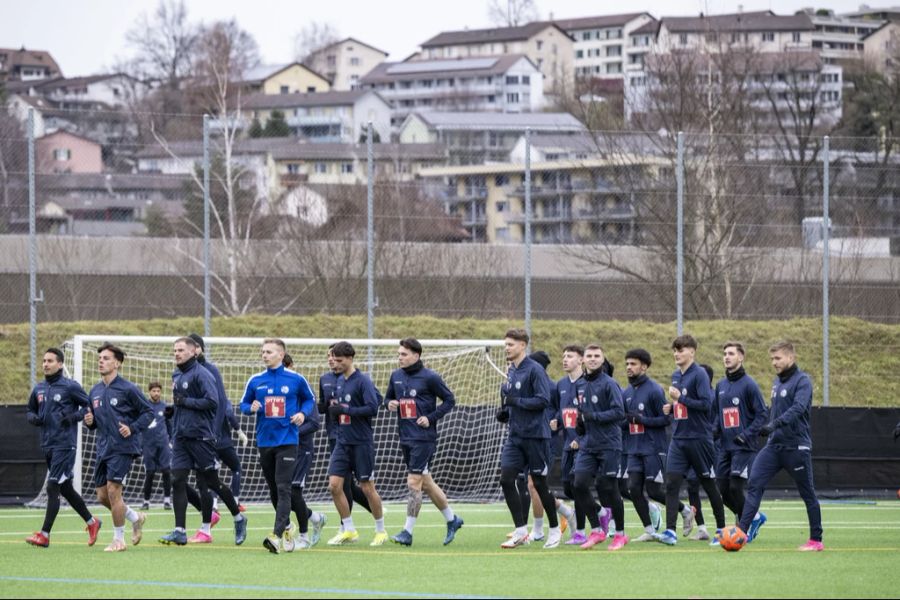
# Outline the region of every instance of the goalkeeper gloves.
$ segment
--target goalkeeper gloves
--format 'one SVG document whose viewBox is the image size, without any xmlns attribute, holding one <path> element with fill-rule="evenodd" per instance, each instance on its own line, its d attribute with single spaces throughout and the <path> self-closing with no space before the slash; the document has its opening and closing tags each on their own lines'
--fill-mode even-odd
<svg viewBox="0 0 900 600">
<path fill-rule="evenodd" d="M 776 427 L 773 423 L 765 423 L 761 428 L 759 433 L 763 437 L 767 437 L 774 431 Z"/>
<path fill-rule="evenodd" d="M 185 398 L 184 396 L 179 393 L 180 394 L 174 394 L 173 397 L 173 401 L 174 405 L 179 407 L 183 405 Z"/>
<path fill-rule="evenodd" d="M 26 418 L 29 423 L 36 426 L 41 426 L 43 423 L 43 421 L 39 415 L 32 413 L 27 413 Z"/>
<path fill-rule="evenodd" d="M 518 406 L 519 404 L 519 398 L 515 397 L 506 397 L 505 400 L 505 406 L 509 407 Z"/>
<path fill-rule="evenodd" d="M 586 429 L 583 417 L 580 413 L 577 419 L 575 428 L 577 436 L 584 436 L 586 433 Z"/>
<path fill-rule="evenodd" d="M 495 416 L 497 421 L 501 423 L 507 423 L 510 417 L 508 408 L 504 407 L 498 409 Z"/>
<path fill-rule="evenodd" d="M 237 430 L 237 435 L 239 439 L 242 446 L 242 447 L 246 447 L 249 443 L 249 439 L 247 435 L 241 430 Z"/>
</svg>

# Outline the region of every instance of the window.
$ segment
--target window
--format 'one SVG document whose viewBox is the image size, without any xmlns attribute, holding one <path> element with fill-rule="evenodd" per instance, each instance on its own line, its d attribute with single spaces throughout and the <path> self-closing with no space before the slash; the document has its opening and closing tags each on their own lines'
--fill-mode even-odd
<svg viewBox="0 0 900 600">
<path fill-rule="evenodd" d="M 283 86 L 280 86 L 280 94 L 288 94 L 289 92 L 289 86 L 285 85 L 281 85 Z"/>
<path fill-rule="evenodd" d="M 488 95 L 487 98 L 487 102 L 490 103 L 494 103 L 495 101 L 495 96 L 493 95 Z"/>
<path fill-rule="evenodd" d="M 495 236 L 497 241 L 506 241 L 510 240 L 510 232 L 508 227 L 499 227 L 495 229 Z"/>
<path fill-rule="evenodd" d="M 315 163 L 315 173 L 320 174 L 324 174 L 328 172 L 327 164 L 323 162 L 319 162 Z"/>
<path fill-rule="evenodd" d="M 501 187 L 509 184 L 509 175 L 495 175 L 495 187 Z M 502 202 L 497 202 L 497 208 L 498 212 L 502 212 L 501 205 L 506 204 Z"/>
<path fill-rule="evenodd" d="M 591 39 L 591 33 L 590 31 L 586 31 L 582 33 L 582 39 L 583 41 L 587 41 Z"/>
<path fill-rule="evenodd" d="M 801 41 L 801 33 L 799 32 L 793 32 L 792 35 L 792 41 L 795 43 L 800 43 Z"/>
<path fill-rule="evenodd" d="M 306 93 L 312 93 L 316 92 L 316 87 L 314 86 L 308 86 L 306 91 L 308 92 Z"/>
<path fill-rule="evenodd" d="M 524 85 L 529 85 L 530 83 L 530 76 L 526 75 L 523 75 L 521 78 L 521 83 Z"/>
<path fill-rule="evenodd" d="M 518 84 L 519 82 L 519 77 L 517 76 L 508 76 L 510 75 L 506 76 L 506 83 L 507 85 L 514 84 Z"/>
<path fill-rule="evenodd" d="M 508 211 L 509 205 L 508 201 L 498 201 L 496 204 L 496 212 L 500 213 Z M 498 179 L 503 178 L 507 181 L 504 185 L 508 184 L 508 176 L 498 176 Z"/>
<path fill-rule="evenodd" d="M 300 165 L 296 163 L 289 163 L 287 166 L 287 170 L 288 174 L 290 174 L 294 175 L 299 174 L 300 170 Z"/>
<path fill-rule="evenodd" d="M 354 90 L 358 88 L 359 76 L 357 75 L 351 75 L 350 79 L 351 89 L 355 89 Z"/>
<path fill-rule="evenodd" d="M 622 52 L 622 47 L 617 45 L 618 46 L 610 46 L 606 48 L 606 57 L 612 57 L 621 56 Z"/>
<path fill-rule="evenodd" d="M 584 53 L 583 50 L 576 50 L 576 58 L 580 59 L 584 57 Z"/>
<path fill-rule="evenodd" d="M 351 57 L 349 63 L 352 66 L 359 66 L 361 62 L 359 57 Z"/>
<path fill-rule="evenodd" d="M 512 104 L 518 104 L 519 102 L 519 94 L 517 93 L 508 93 L 507 96 L 507 103 Z"/>
<path fill-rule="evenodd" d="M 336 65 L 336 56 L 334 55 L 327 55 L 326 60 L 327 65 L 330 67 L 335 67 Z"/>
<path fill-rule="evenodd" d="M 764 32 L 761 34 L 761 38 L 763 42 L 773 42 L 774 40 L 774 32 Z"/>
<path fill-rule="evenodd" d="M 687 45 L 688 41 L 688 35 L 686 34 L 680 34 L 679 37 L 679 41 L 680 45 Z"/>
<path fill-rule="evenodd" d="M 537 65 L 539 69 L 542 68 L 543 63 L 543 59 L 542 58 L 538 58 L 537 61 Z"/>
<path fill-rule="evenodd" d="M 622 67 L 621 63 L 610 63 L 606 65 L 606 72 L 610 74 L 616 74 L 622 72 Z"/>
<path fill-rule="evenodd" d="M 715 32 L 711 32 L 706 34 L 705 38 L 707 43 L 713 43 L 717 42 L 718 37 L 716 33 Z"/>
<path fill-rule="evenodd" d="M 352 174 L 354 170 L 353 167 L 353 163 L 351 162 L 345 162 L 341 164 L 341 173 L 344 174 Z"/>
<path fill-rule="evenodd" d="M 67 161 L 71 160 L 71 154 L 72 154 L 70 149 L 63 149 L 54 149 L 53 154 L 55 161 Z"/>
<path fill-rule="evenodd" d="M 543 41 L 541 40 L 537 40 L 536 43 L 537 50 L 539 51 L 541 50 L 543 45 Z"/>
</svg>

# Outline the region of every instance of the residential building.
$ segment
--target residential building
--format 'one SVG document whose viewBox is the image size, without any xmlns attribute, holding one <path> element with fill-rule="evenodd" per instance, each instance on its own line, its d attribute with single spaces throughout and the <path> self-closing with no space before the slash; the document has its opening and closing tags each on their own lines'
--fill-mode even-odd
<svg viewBox="0 0 900 600">
<path fill-rule="evenodd" d="M 842 16 L 855 19 L 868 19 L 878 21 L 887 21 L 900 22 L 900 6 L 897 5 L 889 7 L 871 7 L 866 4 L 861 4 L 857 11 L 845 13 Z"/>
<path fill-rule="evenodd" d="M 488 113 L 436 112 L 411 113 L 399 129 L 399 139 L 402 144 L 427 142 L 441 144 L 447 147 L 450 164 L 483 164 L 487 162 L 506 162 L 513 147 L 524 134 L 526 129 L 531 131 L 533 140 L 545 135 L 561 136 L 579 134 L 584 131 L 584 125 L 569 113 Z"/>
<path fill-rule="evenodd" d="M 836 63 L 840 61 L 861 61 L 864 56 L 864 38 L 879 28 L 885 21 L 867 18 L 836 15 L 833 10 L 827 9 L 814 10 L 810 8 L 803 11 L 809 16 L 815 28 L 812 37 L 812 47 L 819 52 L 823 60 L 827 63 Z"/>
<path fill-rule="evenodd" d="M 359 89 L 351 91 L 334 91 L 315 93 L 296 93 L 272 95 L 256 94 L 245 99 L 243 103 L 244 125 L 248 126 L 252 119 L 257 119 L 264 127 L 274 110 L 281 111 L 294 135 L 304 137 L 311 141 L 351 143 L 361 140 L 371 120 L 379 140 L 390 140 L 391 106 L 379 92 Z"/>
<path fill-rule="evenodd" d="M 753 12 L 715 15 L 701 15 L 697 17 L 665 17 L 661 19 L 654 47 L 655 52 L 669 52 L 680 50 L 719 52 L 729 48 L 750 48 L 759 53 L 765 53 L 807 50 L 811 49 L 815 28 L 808 14 L 802 13 L 791 15 L 777 15 L 770 11 Z"/>
<path fill-rule="evenodd" d="M 103 171 L 102 152 L 102 146 L 93 140 L 84 137 L 64 130 L 58 130 L 35 140 L 36 167 L 38 173 L 99 173 Z"/>
<path fill-rule="evenodd" d="M 656 23 L 656 19 L 646 12 L 567 19 L 555 19 L 554 22 L 574 39 L 574 62 L 575 76 L 579 78 L 594 78 L 622 80 L 629 59 L 628 48 L 634 31 L 647 25 Z"/>
<path fill-rule="evenodd" d="M 137 127 L 132 116 L 122 109 L 99 102 L 88 101 L 76 102 L 65 100 L 54 100 L 38 95 L 18 93 L 7 96 L 7 110 L 24 124 L 27 123 L 29 108 L 34 110 L 34 131 L 35 139 L 62 129 L 93 140 L 108 148 L 113 154 L 120 150 L 130 151 L 137 132 Z"/>
<path fill-rule="evenodd" d="M 27 50 L 23 45 L 20 49 L 0 48 L 0 81 L 33 81 L 62 76 L 60 68 L 50 53 L 42 50 Z"/>
<path fill-rule="evenodd" d="M 382 62 L 361 80 L 362 87 L 377 91 L 392 105 L 392 126 L 399 127 L 410 112 L 439 111 L 505 112 L 511 113 L 537 111 L 544 105 L 543 74 L 525 54 L 506 54 L 508 55 L 414 61 L 399 63 Z"/>
<path fill-rule="evenodd" d="M 662 162 L 657 158 L 619 157 L 541 162 L 531 164 L 532 236 L 536 244 L 559 243 L 635 244 L 641 234 L 635 204 L 634 189 L 627 190 L 614 183 L 626 169 L 636 171 L 628 180 L 639 181 L 642 173 L 654 171 Z M 525 169 L 522 163 L 438 167 L 421 171 L 419 175 L 425 183 L 427 192 L 431 197 L 444 203 L 448 213 L 458 217 L 470 233 L 472 242 L 519 243 L 524 240 L 525 220 Z"/>
<path fill-rule="evenodd" d="M 331 82 L 327 77 L 298 62 L 293 63 L 261 65 L 251 69 L 243 75 L 242 83 L 248 91 L 271 95 L 280 94 L 309 93 L 329 91 L 331 87 Z"/>
<path fill-rule="evenodd" d="M 126 74 L 115 73 L 71 78 L 62 77 L 27 81 L 12 82 L 6 85 L 6 92 L 44 98 L 55 103 L 58 108 L 82 109 L 86 104 L 101 104 L 107 107 L 121 108 L 127 105 L 133 98 L 142 96 L 150 87 Z"/>
<path fill-rule="evenodd" d="M 626 74 L 624 77 L 626 86 L 630 73 L 641 73 L 644 69 L 647 55 L 654 49 L 660 26 L 660 21 L 653 19 L 630 31 L 626 45 L 626 57 L 624 63 L 624 69 Z"/>
<path fill-rule="evenodd" d="M 889 72 L 895 72 L 900 64 L 900 21 L 884 22 L 884 24 L 863 38 L 865 60 L 875 68 Z"/>
<path fill-rule="evenodd" d="M 321 73 L 331 81 L 331 89 L 335 91 L 347 91 L 357 89 L 363 76 L 368 73 L 387 58 L 388 53 L 351 37 L 331 44 L 312 53 L 306 61 L 312 68 Z"/>
<path fill-rule="evenodd" d="M 526 55 L 543 75 L 543 89 L 545 94 L 552 94 L 571 85 L 574 79 L 574 39 L 556 23 L 539 21 L 520 26 L 473 30 L 445 31 L 421 44 L 421 60 L 439 60 L 518 54 Z"/>
</svg>

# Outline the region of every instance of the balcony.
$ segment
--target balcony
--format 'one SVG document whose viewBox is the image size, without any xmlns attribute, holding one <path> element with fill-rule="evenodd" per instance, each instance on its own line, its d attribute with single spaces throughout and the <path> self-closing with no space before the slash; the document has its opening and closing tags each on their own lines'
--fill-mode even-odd
<svg viewBox="0 0 900 600">
<path fill-rule="evenodd" d="M 571 222 L 573 218 L 572 210 L 567 209 L 562 210 L 552 210 L 537 212 L 533 213 L 531 222 L 536 225 L 539 224 L 549 224 L 565 222 Z M 521 224 L 525 222 L 525 215 L 520 213 L 515 213 L 507 215 L 506 222 L 512 224 Z"/>
<path fill-rule="evenodd" d="M 626 221 L 636 219 L 637 213 L 633 206 L 625 206 L 580 208 L 575 211 L 577 219 L 608 221 Z"/>
<path fill-rule="evenodd" d="M 487 223 L 486 213 L 482 212 L 477 212 L 473 215 L 470 214 L 461 218 L 461 222 L 462 226 L 466 227 L 470 227 L 485 226 Z"/>
</svg>

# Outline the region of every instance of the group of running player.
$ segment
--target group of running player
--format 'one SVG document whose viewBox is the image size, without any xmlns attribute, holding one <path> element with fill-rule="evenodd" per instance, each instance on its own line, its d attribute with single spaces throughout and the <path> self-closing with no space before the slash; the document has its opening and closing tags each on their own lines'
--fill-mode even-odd
<svg viewBox="0 0 900 600">
<path fill-rule="evenodd" d="M 652 358 L 646 350 L 632 349 L 624 357 L 629 384 L 623 391 L 612 377 L 612 367 L 599 345 L 566 346 L 561 357 L 565 376 L 555 385 L 545 372 L 550 359 L 544 351 L 527 356 L 528 333 L 515 328 L 505 334 L 506 363 L 497 419 L 509 425 L 501 456 L 500 485 L 516 528 L 500 546 L 512 549 L 543 538 L 542 514 L 546 514 L 550 528 L 543 547 L 558 548 L 568 520 L 577 522 L 567 543 L 590 549 L 614 531 L 610 551 L 626 545 L 623 496 L 632 501 L 646 531 L 636 541 L 657 541 L 674 546 L 678 513 L 683 516 L 685 536 L 702 517 L 696 489 L 687 507 L 678 500 L 683 477 L 693 475 L 705 489 L 716 519 L 715 545 L 725 524 L 724 506 L 729 506 L 752 541 L 767 518 L 758 511 L 765 486 L 783 468 L 794 478 L 807 506 L 812 534 L 802 550 L 822 550 L 821 518 L 812 482 L 809 423 L 812 389 L 808 376 L 796 367 L 793 347 L 785 341 L 771 346 L 770 357 L 777 374 L 768 411 L 756 384 L 743 370 L 744 348 L 732 341 L 723 347 L 726 376 L 712 389 L 709 374 L 693 361 L 698 343 L 690 336 L 678 336 L 672 346 L 677 366 L 667 395 L 647 374 Z M 348 342 L 337 342 L 328 348 L 328 371 L 320 377 L 318 400 L 304 377 L 295 371 L 282 339 L 265 339 L 259 352 L 266 369 L 249 378 L 239 408 L 243 414 L 254 415 L 259 462 L 276 512 L 274 527 L 262 544 L 273 554 L 311 548 L 319 541 L 327 516 L 309 509 L 302 493 L 315 456 L 314 438 L 324 419 L 329 446 L 328 487 L 341 521 L 339 531 L 327 544 L 352 544 L 360 539 L 351 515 L 353 504 L 362 505 L 376 521 L 372 547 L 391 541 L 408 547 L 425 494 L 446 519 L 445 546 L 453 541 L 463 523 L 428 470 L 437 450 L 437 423 L 454 408 L 455 396 L 438 373 L 422 365 L 423 346 L 413 337 L 398 342 L 398 368 L 392 372 L 383 397 L 369 377 L 354 366 L 355 348 Z M 195 334 L 174 341 L 175 370 L 172 377 L 172 407 L 162 401 L 160 383 L 149 384 L 150 402 L 135 385 L 118 374 L 126 353 L 108 342 L 98 349 L 99 382 L 87 395 L 78 383 L 63 376 L 64 353 L 50 347 L 43 358 L 44 380 L 35 386 L 29 399 L 27 421 L 41 428 L 41 444 L 48 464 L 47 507 L 43 528 L 25 541 L 46 548 L 62 495 L 86 522 L 89 546 L 95 544 L 101 524 L 72 486 L 79 422 L 97 432 L 94 477 L 98 500 L 111 511 L 115 534 L 106 552 L 125 551 L 125 520 L 131 521 L 133 546 L 141 542 L 145 514 L 127 507 L 121 493 L 134 459 L 143 452 L 146 471 L 143 508 L 148 509 L 155 471 L 163 473 L 165 508 L 174 507 L 175 529 L 158 541 L 175 545 L 212 543 L 212 527 L 219 521 L 215 498 L 221 499 L 233 516 L 236 545 L 247 539 L 247 519 L 239 502 L 241 466 L 232 442 L 232 429 L 246 445 L 218 369 L 204 357 L 204 340 Z M 408 499 L 405 527 L 390 539 L 385 531 L 381 499 L 375 487 L 374 419 L 381 407 L 397 414 L 399 443 L 407 470 Z M 573 510 L 550 493 L 547 478 L 552 460 L 551 438 L 557 431 L 562 437 L 561 471 L 565 494 L 576 502 Z M 188 503 L 201 511 L 201 528 L 188 539 L 185 524 Z M 527 532 L 528 488 L 533 491 L 536 520 L 533 532 Z M 218 474 L 221 460 L 232 469 L 231 487 L 223 486 Z M 666 527 L 660 533 L 661 507 L 645 498 L 666 506 Z M 711 539 L 702 523 L 695 539 Z M 770 436 L 767 445 L 758 451 L 758 436 Z M 193 470 L 199 491 L 187 484 Z M 675 420 L 671 443 L 665 430 Z M 292 511 L 297 517 L 297 533 L 291 521 Z M 169 477 L 175 492 L 169 500 Z"/>
</svg>

